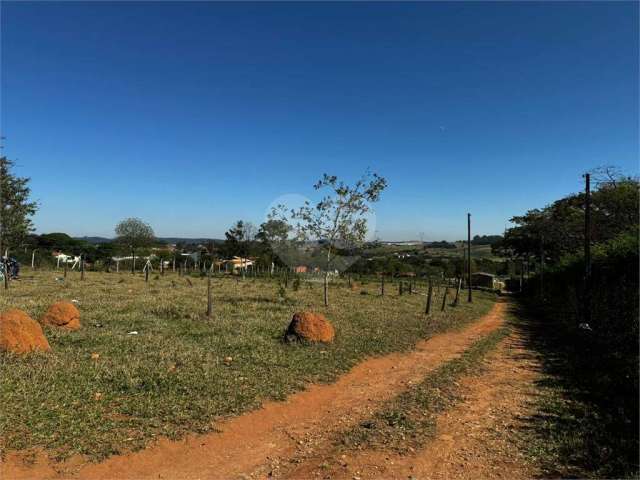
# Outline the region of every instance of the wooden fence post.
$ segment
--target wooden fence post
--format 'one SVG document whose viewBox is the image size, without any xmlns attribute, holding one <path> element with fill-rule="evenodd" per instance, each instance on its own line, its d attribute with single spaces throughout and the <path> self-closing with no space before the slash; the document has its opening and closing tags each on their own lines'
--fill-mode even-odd
<svg viewBox="0 0 640 480">
<path fill-rule="evenodd" d="M 84 281 L 85 275 L 84 256 L 81 256 L 80 260 L 80 264 L 81 278 L 80 276 L 81 281 Z"/>
<path fill-rule="evenodd" d="M 461 289 L 462 282 L 462 278 L 459 278 L 458 281 L 456 291 L 456 295 L 453 304 L 454 306 L 458 306 L 459 302 L 459 296 Z"/>
<path fill-rule="evenodd" d="M 207 312 L 206 314 L 208 319 L 211 319 L 212 315 L 212 306 L 211 285 L 211 270 L 208 270 L 207 277 Z"/>
<path fill-rule="evenodd" d="M 65 280 L 67 278 L 68 266 L 67 260 L 65 257 L 64 266 L 64 276 Z"/>
<path fill-rule="evenodd" d="M 444 311 L 445 309 L 447 296 L 449 288 L 448 286 L 445 286 L 444 295 L 443 293 L 443 298 L 442 302 L 441 311 Z"/>
<path fill-rule="evenodd" d="M 429 279 L 429 284 L 428 288 L 427 301 L 425 312 L 426 315 L 430 315 L 432 301 L 433 287 L 431 281 L 431 279 Z"/>
<path fill-rule="evenodd" d="M 401 280 L 399 283 L 399 295 L 402 296 L 403 294 L 403 283 L 405 283 Z"/>
<path fill-rule="evenodd" d="M 31 265 L 32 270 L 35 270 L 35 254 L 36 250 L 35 248 L 32 252 L 32 256 Z"/>
<path fill-rule="evenodd" d="M 6 258 L 2 260 L 4 267 L 4 289 L 6 290 L 8 289 L 9 281 L 9 274 L 7 262 Z"/>
<path fill-rule="evenodd" d="M 385 278 L 384 273 L 382 273 L 381 278 L 381 296 L 384 296 L 385 292 Z"/>
</svg>

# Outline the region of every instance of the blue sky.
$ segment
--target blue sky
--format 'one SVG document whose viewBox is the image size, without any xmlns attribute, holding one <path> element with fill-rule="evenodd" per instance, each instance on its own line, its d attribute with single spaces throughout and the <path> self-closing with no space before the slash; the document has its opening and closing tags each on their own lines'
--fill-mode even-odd
<svg viewBox="0 0 640 480">
<path fill-rule="evenodd" d="M 638 3 L 258 3 L 55 3 L 2 2 L 1 116 L 6 155 L 18 160 L 17 173 L 31 177 L 34 197 L 42 204 L 35 220 L 38 232 L 64 231 L 76 235 L 113 235 L 113 225 L 126 216 L 138 216 L 150 222 L 159 236 L 220 236 L 237 218 L 261 223 L 266 208 L 282 194 L 314 195 L 313 184 L 324 171 L 352 181 L 368 168 L 388 178 L 389 187 L 376 207 L 378 235 L 384 239 L 446 239 L 464 238 L 467 210 L 472 212 L 475 233 L 501 233 L 510 217 L 580 189 L 582 172 L 602 164 L 616 164 L 628 173 L 638 173 Z"/>
</svg>

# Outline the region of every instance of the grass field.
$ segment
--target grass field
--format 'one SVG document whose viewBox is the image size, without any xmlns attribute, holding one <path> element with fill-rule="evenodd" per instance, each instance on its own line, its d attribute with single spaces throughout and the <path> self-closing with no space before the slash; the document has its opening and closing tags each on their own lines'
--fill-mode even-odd
<svg viewBox="0 0 640 480">
<path fill-rule="evenodd" d="M 208 320 L 202 315 L 206 307 L 206 279 L 191 277 L 192 286 L 175 274 L 151 278 L 146 285 L 141 275 L 87 272 L 83 282 L 75 271 L 62 283 L 59 272 L 27 272 L 0 296 L 0 308 L 19 307 L 37 319 L 53 301 L 77 299 L 83 328 L 75 333 L 44 329 L 54 352 L 21 358 L 6 354 L 0 355 L 0 391 L 3 404 L 0 431 L 2 451 L 40 447 L 59 459 L 80 453 L 95 461 L 120 452 L 141 448 L 158 435 L 176 438 L 189 432 L 215 431 L 215 420 L 257 407 L 264 399 L 281 399 L 310 382 L 328 382 L 367 356 L 412 348 L 417 340 L 446 329 L 459 327 L 487 312 L 494 300 L 494 294 L 476 292 L 474 302 L 439 312 L 440 301 L 435 300 L 435 312 L 427 322 L 424 315 L 425 295 L 398 295 L 397 289 L 388 284 L 385 297 L 380 297 L 378 284 L 365 284 L 353 291 L 340 281 L 331 286 L 331 307 L 322 307 L 322 285 L 303 282 L 298 291 L 288 290 L 286 299 L 279 298 L 277 282 L 264 279 L 214 278 L 214 319 Z M 333 345 L 284 345 L 280 339 L 294 311 L 309 308 L 323 313 L 335 324 L 337 335 Z"/>
</svg>

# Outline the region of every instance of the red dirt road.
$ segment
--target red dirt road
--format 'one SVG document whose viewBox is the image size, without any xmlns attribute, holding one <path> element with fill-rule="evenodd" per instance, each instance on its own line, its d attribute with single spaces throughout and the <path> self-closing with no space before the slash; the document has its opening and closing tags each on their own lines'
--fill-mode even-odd
<svg viewBox="0 0 640 480">
<path fill-rule="evenodd" d="M 386 400 L 396 395 L 412 382 L 416 382 L 443 363 L 459 355 L 476 340 L 499 327 L 503 322 L 506 303 L 498 301 L 487 315 L 463 330 L 441 334 L 419 343 L 414 351 L 366 360 L 330 385 L 310 385 L 306 390 L 293 395 L 283 402 L 268 402 L 260 409 L 218 424 L 221 432 L 190 436 L 181 441 L 161 440 L 139 452 L 113 457 L 99 464 L 83 463 L 78 458 L 62 464 L 51 463 L 44 455 L 27 465 L 18 453 L 8 454 L 1 467 L 2 478 L 21 479 L 185 479 L 254 478 L 277 474 L 281 466 L 293 462 L 303 462 L 308 453 L 327 445 L 334 434 L 369 416 Z"/>
<path fill-rule="evenodd" d="M 334 447 L 315 455 L 284 474 L 281 478 L 294 479 L 411 479 L 432 480 L 461 479 L 468 480 L 501 478 L 511 480 L 535 478 L 538 474 L 535 467 L 521 450 L 521 443 L 514 441 L 514 433 L 526 427 L 527 418 L 536 411 L 533 402 L 536 395 L 535 381 L 539 376 L 539 363 L 533 354 L 524 347 L 522 339 L 518 334 L 511 334 L 487 359 L 485 372 L 478 376 L 470 376 L 462 379 L 460 389 L 464 400 L 438 417 L 435 436 L 421 450 L 407 455 L 381 450 L 347 451 L 343 453 Z"/>
</svg>

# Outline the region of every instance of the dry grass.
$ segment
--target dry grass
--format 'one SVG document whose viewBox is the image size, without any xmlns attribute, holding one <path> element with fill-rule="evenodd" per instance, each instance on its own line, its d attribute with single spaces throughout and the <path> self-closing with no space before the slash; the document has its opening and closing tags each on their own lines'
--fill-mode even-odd
<svg viewBox="0 0 640 480">
<path fill-rule="evenodd" d="M 38 319 L 53 301 L 77 299 L 83 328 L 75 333 L 45 328 L 53 353 L 37 354 L 24 358 L 0 354 L 0 390 L 2 397 L 0 435 L 3 451 L 41 447 L 60 458 L 79 453 L 97 460 L 116 453 L 141 448 L 156 436 L 178 437 L 189 432 L 205 432 L 215 428 L 216 419 L 257 407 L 264 399 L 281 399 L 310 382 L 328 382 L 367 356 L 412 348 L 416 341 L 443 329 L 456 328 L 488 311 L 495 296 L 478 292 L 472 305 L 465 303 L 424 320 L 424 295 L 399 295 L 391 287 L 384 299 L 378 296 L 378 285 L 366 284 L 361 288 L 370 294 L 350 290 L 343 282 L 331 286 L 332 306 L 323 308 L 321 285 L 302 283 L 298 291 L 288 290 L 286 300 L 279 299 L 277 283 L 268 280 L 219 278 L 213 280 L 215 318 L 208 320 L 202 315 L 206 307 L 206 279 L 191 277 L 192 287 L 188 286 L 185 278 L 172 274 L 145 282 L 141 275 L 87 272 L 83 283 L 75 271 L 63 282 L 56 280 L 60 272 L 27 273 L 0 297 L 0 308 L 18 307 Z M 294 311 L 309 308 L 324 314 L 336 327 L 336 341 L 331 345 L 285 345 L 280 339 Z"/>
</svg>

